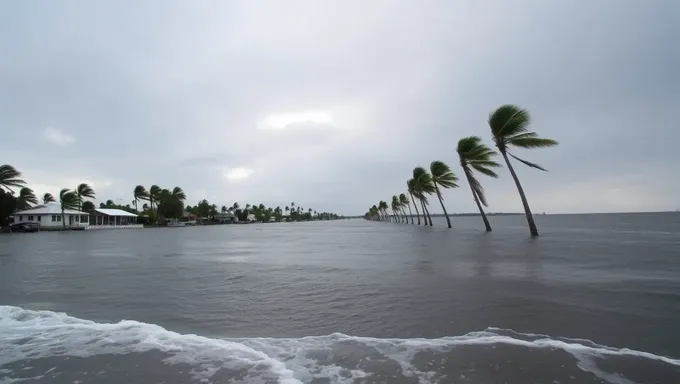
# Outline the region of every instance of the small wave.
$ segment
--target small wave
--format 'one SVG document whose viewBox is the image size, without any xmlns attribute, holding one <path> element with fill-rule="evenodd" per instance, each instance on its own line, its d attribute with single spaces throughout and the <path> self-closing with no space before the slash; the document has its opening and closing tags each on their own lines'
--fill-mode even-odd
<svg viewBox="0 0 680 384">
<path fill-rule="evenodd" d="M 523 348 L 561 350 L 576 358 L 578 368 L 609 382 L 631 382 L 598 369 L 594 359 L 610 356 L 631 357 L 657 361 L 680 368 L 680 360 L 626 348 L 612 348 L 584 339 L 553 338 L 541 334 L 523 333 L 497 328 L 491 328 L 458 336 L 444 337 L 435 339 L 415 338 L 408 339 L 359 337 L 336 333 L 324 336 L 310 336 L 299 338 L 260 338 L 218 339 L 169 331 L 157 325 L 125 320 L 115 323 L 99 323 L 69 316 L 65 313 L 27 310 L 18 307 L 0 306 L 0 367 L 19 361 L 57 356 L 88 357 L 98 355 L 158 351 L 164 352 L 166 364 L 192 364 L 197 380 L 209 380 L 219 369 L 250 370 L 256 374 L 264 369 L 281 383 L 301 383 L 323 378 L 332 382 L 349 383 L 368 374 L 358 363 L 352 368 L 341 366 L 328 357 L 344 347 L 362 351 L 365 360 L 384 359 L 398 364 L 403 375 L 415 378 L 424 383 L 431 381 L 435 373 L 416 368 L 413 361 L 417 354 L 424 352 L 446 352 L 460 346 L 480 346 L 509 345 Z"/>
</svg>

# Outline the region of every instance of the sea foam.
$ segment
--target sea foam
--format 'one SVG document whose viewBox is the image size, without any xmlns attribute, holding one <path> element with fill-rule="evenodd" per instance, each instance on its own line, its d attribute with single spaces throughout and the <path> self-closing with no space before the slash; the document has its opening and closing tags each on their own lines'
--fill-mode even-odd
<svg viewBox="0 0 680 384">
<path fill-rule="evenodd" d="M 331 361 L 320 362 L 320 356 L 331 354 L 338 345 L 347 344 L 378 352 L 382 358 L 396 362 L 404 375 L 418 378 L 424 384 L 435 373 L 420 371 L 411 363 L 416 354 L 425 351 L 448 351 L 458 346 L 492 345 L 503 344 L 534 349 L 559 349 L 577 358 L 579 368 L 610 382 L 627 382 L 620 377 L 612 378 L 610 374 L 598 369 L 594 359 L 610 356 L 626 356 L 658 361 L 680 367 L 680 360 L 625 348 L 613 348 L 582 339 L 552 338 L 546 335 L 515 332 L 498 328 L 492 328 L 463 335 L 433 339 L 415 338 L 408 339 L 359 337 L 336 333 L 324 336 L 310 336 L 299 338 L 268 338 L 220 339 L 172 332 L 157 325 L 128 320 L 112 323 L 99 323 L 69 316 L 65 313 L 27 310 L 18 307 L 0 306 L 0 366 L 19 361 L 56 356 L 87 357 L 104 354 L 122 354 L 153 351 L 164 352 L 166 364 L 190 364 L 197 379 L 207 380 L 220 369 L 246 370 L 258 375 L 265 369 L 267 374 L 286 384 L 308 382 L 316 378 L 326 378 L 335 383 L 350 383 L 367 374 L 360 369 L 350 369 L 336 365 Z"/>
</svg>

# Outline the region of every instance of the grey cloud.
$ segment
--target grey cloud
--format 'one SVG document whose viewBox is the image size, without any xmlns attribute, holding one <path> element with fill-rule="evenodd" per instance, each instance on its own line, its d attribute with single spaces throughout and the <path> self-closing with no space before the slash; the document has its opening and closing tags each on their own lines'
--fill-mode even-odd
<svg viewBox="0 0 680 384">
<path fill-rule="evenodd" d="M 413 167 L 443 159 L 457 171 L 455 145 L 460 136 L 478 135 L 490 143 L 486 117 L 492 109 L 504 103 L 516 103 L 533 113 L 533 129 L 562 143 L 557 149 L 521 151 L 522 155 L 551 169 L 547 174 L 517 167 L 535 211 L 562 212 L 676 209 L 680 181 L 663 175 L 676 169 L 680 160 L 672 145 L 679 139 L 674 127 L 679 95 L 680 52 L 676 43 L 680 30 L 680 4 L 671 1 L 639 2 L 633 0 L 592 2 L 497 1 L 371 2 L 315 2 L 182 1 L 121 3 L 74 1 L 59 2 L 8 2 L 0 5 L 0 56 L 11 59 L 0 61 L 0 151 L 23 172 L 30 183 L 54 188 L 79 178 L 99 181 L 98 197 L 129 199 L 135 184 L 181 185 L 188 193 L 191 202 L 205 197 L 221 205 L 236 201 L 282 205 L 295 201 L 314 208 L 358 215 L 375 202 L 402 191 Z M 517 211 L 522 209 L 509 176 L 503 171 L 499 180 L 484 180 L 493 211 Z M 257 124 L 270 115 L 325 110 L 334 116 L 330 126 L 301 121 L 281 130 L 263 130 Z M 451 212 L 475 211 L 465 182 L 459 190 L 444 193 Z M 78 139 L 67 146 L 57 147 L 41 139 L 43 130 L 52 126 Z M 235 166 L 254 170 L 250 178 L 236 182 L 225 179 L 224 171 Z"/>
</svg>

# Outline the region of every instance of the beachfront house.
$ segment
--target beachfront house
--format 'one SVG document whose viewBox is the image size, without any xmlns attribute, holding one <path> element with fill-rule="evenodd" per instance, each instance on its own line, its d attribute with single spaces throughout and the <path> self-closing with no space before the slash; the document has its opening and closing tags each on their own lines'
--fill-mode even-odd
<svg viewBox="0 0 680 384">
<path fill-rule="evenodd" d="M 64 209 L 64 216 L 62 217 L 61 205 L 58 203 L 48 203 L 14 213 L 14 223 L 37 223 L 41 229 L 60 229 L 64 227 L 74 229 L 83 229 L 89 225 L 89 218 L 88 213 L 76 210 L 68 209 Z"/>
<path fill-rule="evenodd" d="M 238 222 L 238 219 L 234 213 L 230 212 L 226 212 L 224 213 L 216 213 L 213 218 L 221 223 L 234 223 Z"/>
<path fill-rule="evenodd" d="M 111 229 L 134 228 L 143 228 L 143 225 L 137 223 L 138 215 L 120 209 L 102 208 L 97 208 L 91 213 L 90 222 L 90 226 L 86 229 Z"/>
</svg>

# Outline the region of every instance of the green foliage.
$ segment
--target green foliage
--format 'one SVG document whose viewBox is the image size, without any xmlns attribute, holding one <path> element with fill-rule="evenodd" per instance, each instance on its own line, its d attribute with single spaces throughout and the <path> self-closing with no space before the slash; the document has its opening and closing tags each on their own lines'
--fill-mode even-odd
<svg viewBox="0 0 680 384">
<path fill-rule="evenodd" d="M 0 188 L 0 228 L 9 225 L 9 217 L 16 211 L 17 207 L 17 198 L 8 192 Z"/>
<path fill-rule="evenodd" d="M 32 189 L 27 187 L 23 187 L 20 191 L 17 200 L 17 210 L 23 210 L 31 208 L 32 205 L 38 205 L 38 200 Z"/>
<path fill-rule="evenodd" d="M 483 187 L 472 171 L 476 171 L 490 177 L 498 178 L 498 176 L 492 168 L 497 168 L 502 166 L 493 159 L 497 153 L 481 142 L 481 138 L 475 136 L 471 136 L 460 139 L 458 143 L 457 150 L 462 168 L 467 177 L 473 192 L 484 206 L 488 206 Z"/>
<path fill-rule="evenodd" d="M 94 211 L 95 207 L 94 203 L 90 201 L 84 201 L 82 205 L 81 210 L 85 212 L 90 212 Z"/>
<path fill-rule="evenodd" d="M 9 187 L 15 187 L 19 188 L 24 186 L 26 183 L 21 177 L 21 173 L 12 166 L 7 164 L 3 165 L 0 165 L 0 189 L 4 188 L 8 190 L 13 195 L 13 191 Z"/>
<path fill-rule="evenodd" d="M 45 193 L 42 198 L 42 202 L 43 204 L 47 204 L 52 202 L 56 202 L 56 200 L 52 194 L 50 193 Z"/>
<path fill-rule="evenodd" d="M 531 121 L 529 113 L 525 110 L 513 105 L 503 105 L 491 113 L 489 117 L 489 124 L 495 144 L 501 153 L 505 154 L 509 147 L 526 148 L 530 149 L 535 148 L 544 148 L 558 145 L 558 142 L 552 139 L 540 138 L 537 133 L 528 131 L 528 127 Z M 522 159 L 512 154 L 509 155 L 526 165 L 541 170 L 546 171 L 544 168 L 537 164 Z"/>
<path fill-rule="evenodd" d="M 452 171 L 448 165 L 441 161 L 433 161 L 430 165 L 431 178 L 437 192 L 438 193 L 440 192 L 436 188 L 437 186 L 441 186 L 445 188 L 454 188 L 458 187 L 457 183 L 458 179 Z"/>
</svg>

